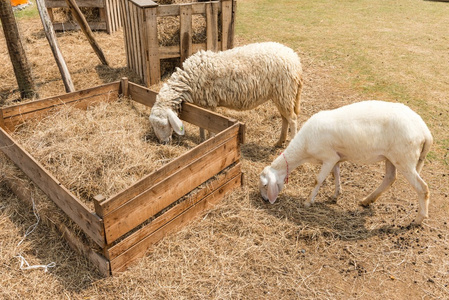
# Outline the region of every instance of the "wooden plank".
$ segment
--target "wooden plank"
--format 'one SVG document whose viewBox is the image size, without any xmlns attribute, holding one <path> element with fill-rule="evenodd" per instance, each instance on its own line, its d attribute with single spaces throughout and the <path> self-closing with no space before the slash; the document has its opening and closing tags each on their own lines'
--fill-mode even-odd
<svg viewBox="0 0 449 300">
<path fill-rule="evenodd" d="M 98 216 L 94 214 L 79 200 L 47 171 L 43 166 L 28 154 L 22 147 L 17 144 L 7 132 L 0 128 L 0 149 L 47 195 L 90 237 L 101 247 L 105 247 L 104 231 L 102 221 Z"/>
<path fill-rule="evenodd" d="M 197 126 L 205 129 L 214 133 L 218 133 L 228 127 L 232 124 L 238 122 L 220 115 L 189 103 L 183 102 L 182 105 L 182 109 L 179 118 Z"/>
<path fill-rule="evenodd" d="M 129 82 L 129 94 L 132 99 L 133 100 L 140 103 L 150 107 L 152 107 L 156 101 L 157 93 L 147 88 L 144 88 L 141 86 L 131 82 Z"/>
<path fill-rule="evenodd" d="M 70 247 L 77 252 L 89 260 L 99 271 L 104 276 L 110 276 L 110 270 L 109 261 L 103 256 L 92 249 L 79 238 L 70 231 L 65 224 L 60 221 L 60 219 L 54 217 L 50 214 L 40 211 L 39 214 L 41 219 L 46 226 L 56 229 L 67 242 Z M 32 198 L 32 194 L 29 186 L 22 181 L 14 178 L 9 177 L 2 179 L 6 184 L 22 202 L 24 202 L 31 206 L 33 205 Z"/>
<path fill-rule="evenodd" d="M 139 29 L 137 24 L 136 21 L 137 6 L 135 5 L 130 5 L 130 15 L 131 29 L 132 45 L 134 53 L 134 58 L 132 70 L 133 70 L 141 77 L 143 77 L 143 74 L 139 71 L 141 55 L 140 50 L 138 46 L 138 37 L 137 33 Z"/>
<path fill-rule="evenodd" d="M 114 0 L 115 4 L 116 14 L 118 22 L 117 23 L 117 30 L 123 26 L 122 16 L 121 12 L 121 8 L 120 3 L 119 5 L 120 0 Z"/>
<path fill-rule="evenodd" d="M 27 103 L 19 104 L 3 108 L 3 116 L 7 118 L 28 113 L 47 108 L 71 102 L 85 98 L 87 98 L 103 94 L 114 94 L 118 93 L 120 82 L 116 80 L 116 82 L 109 83 L 95 87 L 64 94 L 56 96 L 33 101 Z"/>
<path fill-rule="evenodd" d="M 111 271 L 113 275 L 123 271 L 137 259 L 143 257 L 149 248 L 150 248 L 156 243 L 169 234 L 188 224 L 195 218 L 200 215 L 206 210 L 211 208 L 224 198 L 224 196 L 235 188 L 241 185 L 241 176 L 237 176 L 228 182 L 220 188 L 206 197 L 202 200 L 164 226 L 153 233 L 134 246 L 129 249 L 124 253 L 113 260 L 110 261 L 111 265 Z"/>
<path fill-rule="evenodd" d="M 77 24 L 69 22 L 65 22 L 67 23 L 53 23 L 54 30 L 57 31 L 75 31 L 80 30 L 80 26 Z M 88 24 L 92 31 L 105 31 L 106 29 L 106 22 L 101 22 L 90 21 Z"/>
<path fill-rule="evenodd" d="M 237 6 L 237 2 L 236 0 L 232 0 L 232 5 L 231 22 L 229 31 L 228 36 L 228 47 L 229 49 L 234 48 L 235 27 L 235 22 Z"/>
<path fill-rule="evenodd" d="M 120 192 L 114 196 L 101 203 L 101 206 L 103 210 L 102 215 L 110 213 L 131 199 L 142 193 L 150 187 L 158 183 L 169 176 L 170 176 L 188 164 L 200 158 L 205 153 L 210 151 L 231 138 L 237 136 L 239 127 L 238 125 L 234 125 L 194 148 L 172 161 L 168 163 L 159 169 L 137 182 L 132 186 Z"/>
<path fill-rule="evenodd" d="M 43 99 L 2 109 L 4 115 L 10 115 L 5 120 L 5 126 L 9 131 L 13 131 L 17 125 L 27 120 L 43 116 L 58 106 L 63 105 L 72 105 L 79 108 L 85 108 L 96 102 L 105 101 L 116 101 L 118 98 L 118 94 L 119 82 L 115 82 L 115 83 L 100 87 L 98 89 L 94 88 L 62 95 L 60 96 Z"/>
<path fill-rule="evenodd" d="M 222 36 L 221 40 L 222 42 L 222 46 L 221 50 L 226 50 L 231 48 L 230 45 L 231 44 L 229 40 L 230 36 L 230 34 L 232 31 L 232 1 L 230 0 L 223 0 L 221 1 L 222 7 Z"/>
<path fill-rule="evenodd" d="M 177 172 L 151 187 L 112 212 L 104 215 L 105 234 L 107 243 L 110 244 L 146 220 L 164 209 L 181 197 L 185 195 L 231 164 L 237 161 L 240 157 L 239 144 L 238 139 L 234 137 L 229 140 L 215 149 L 204 155 L 200 158 L 182 168 Z"/>
<path fill-rule="evenodd" d="M 104 7 L 104 3 L 103 0 L 76 0 L 77 3 L 79 7 L 89 7 L 94 8 L 98 7 L 100 8 Z M 66 2 L 64 1 L 66 0 L 45 0 L 46 7 L 49 8 L 59 8 L 63 7 L 64 8 L 68 7 Z"/>
<path fill-rule="evenodd" d="M 105 2 L 105 9 L 101 10 L 100 11 L 100 19 L 106 21 L 106 30 L 108 34 L 111 34 L 116 29 L 113 27 L 113 23 L 112 19 L 113 17 L 111 13 L 112 11 L 112 0 L 104 0 Z"/>
<path fill-rule="evenodd" d="M 170 5 L 161 5 L 157 8 L 159 17 L 176 16 L 180 15 L 180 6 L 184 4 L 172 4 Z M 219 4 L 219 1 L 211 1 L 209 2 L 199 2 L 191 3 L 192 7 L 192 14 L 205 14 L 206 12 L 206 6 L 210 3 L 214 4 L 215 3 Z"/>
<path fill-rule="evenodd" d="M 0 127 L 4 129 L 6 128 L 5 125 L 3 114 L 3 110 L 1 108 L 0 110 Z"/>
<path fill-rule="evenodd" d="M 179 5 L 175 5 L 171 4 L 173 5 L 159 5 L 157 8 L 157 15 L 160 17 L 175 16 L 179 16 L 180 14 L 180 7 Z"/>
<path fill-rule="evenodd" d="M 148 52 L 146 60 L 147 62 L 147 77 L 145 81 L 148 86 L 158 83 L 160 80 L 160 65 L 159 48 L 158 35 L 157 12 L 157 8 L 153 7 L 145 10 L 146 32 L 147 37 L 146 42 L 146 46 L 145 48 Z"/>
<path fill-rule="evenodd" d="M 218 51 L 218 12 L 219 4 L 218 2 L 214 2 L 207 5 L 206 10 L 206 33 L 207 39 L 206 43 L 207 45 L 207 50 L 216 51 Z"/>
<path fill-rule="evenodd" d="M 180 56 L 180 49 L 179 45 L 174 45 L 176 46 L 160 46 L 159 49 L 159 55 L 160 59 L 175 58 L 181 57 Z M 196 44 L 192 44 L 192 53 L 196 53 L 200 50 L 207 50 L 207 44 L 205 43 L 200 43 L 198 44 L 194 43 Z M 219 50 L 220 48 L 221 50 L 221 41 L 219 41 L 217 45 Z"/>
<path fill-rule="evenodd" d="M 129 81 L 127 77 L 122 77 L 120 83 L 120 88 L 119 92 L 124 96 L 122 97 L 128 97 L 129 95 Z"/>
<path fill-rule="evenodd" d="M 180 53 L 181 65 L 192 53 L 192 6 L 187 4 L 185 5 L 180 5 Z"/>
<path fill-rule="evenodd" d="M 187 196 L 185 200 L 167 211 L 163 214 L 151 222 L 151 223 L 135 232 L 134 233 L 107 250 L 107 257 L 111 260 L 116 258 L 137 243 L 163 226 L 195 204 L 230 180 L 241 175 L 241 166 L 239 162 L 225 173 L 218 176 L 204 188 L 200 190 L 192 195 Z"/>
<path fill-rule="evenodd" d="M 130 33 L 129 22 L 128 1 L 124 0 L 119 0 L 120 2 L 122 21 L 123 19 L 123 28 L 124 40 L 127 65 L 128 68 L 131 68 L 131 62 L 132 50 L 129 43 L 129 37 Z"/>
<path fill-rule="evenodd" d="M 136 5 L 140 7 L 141 8 L 145 8 L 158 6 L 158 4 L 151 0 L 129 0 L 131 1 Z"/>
<path fill-rule="evenodd" d="M 143 37 L 144 26 L 143 21 L 144 10 L 136 6 L 135 7 L 135 16 L 136 28 L 138 28 L 137 33 L 136 31 L 137 44 L 137 48 L 139 60 L 138 61 L 138 66 L 140 77 L 141 78 L 145 77 L 144 76 L 145 52 L 144 43 L 145 37 Z"/>
</svg>

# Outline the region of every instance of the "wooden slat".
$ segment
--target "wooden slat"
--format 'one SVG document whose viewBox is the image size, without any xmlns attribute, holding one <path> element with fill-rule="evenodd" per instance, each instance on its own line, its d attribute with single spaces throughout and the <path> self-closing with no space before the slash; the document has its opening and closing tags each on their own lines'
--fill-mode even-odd
<svg viewBox="0 0 449 300">
<path fill-rule="evenodd" d="M 110 261 L 112 274 L 116 274 L 123 271 L 137 259 L 144 256 L 147 250 L 157 242 L 170 233 L 186 225 L 194 218 L 202 214 L 205 210 L 209 209 L 223 198 L 225 194 L 231 191 L 235 188 L 241 185 L 241 176 L 237 176 L 228 182 L 220 188 L 206 197 L 202 200 L 164 226 L 153 233 L 115 259 Z"/>
<path fill-rule="evenodd" d="M 5 125 L 8 130 L 14 130 L 15 126 L 23 122 L 28 119 L 36 118 L 46 114 L 56 107 L 62 105 L 73 105 L 80 108 L 84 108 L 96 102 L 103 101 L 116 101 L 118 97 L 119 82 L 116 82 L 95 88 L 75 92 L 53 97 L 13 106 L 1 109 L 5 118 Z"/>
<path fill-rule="evenodd" d="M 228 34 L 228 49 L 230 49 L 234 48 L 235 30 L 235 19 L 237 7 L 237 2 L 236 0 L 232 0 L 232 7 L 231 18 L 231 22 Z"/>
<path fill-rule="evenodd" d="M 0 127 L 0 147 L 3 152 L 47 195 L 90 237 L 102 248 L 105 244 L 102 220 L 98 216 L 94 214 L 79 200 L 47 171 L 42 165 L 35 160 L 21 147 Z"/>
<path fill-rule="evenodd" d="M 185 61 L 192 53 L 192 5 L 185 4 L 187 5 L 180 5 L 180 57 L 181 63 Z"/>
<path fill-rule="evenodd" d="M 189 208 L 197 203 L 209 194 L 213 192 L 227 182 L 237 176 L 241 176 L 241 165 L 238 163 L 232 167 L 223 174 L 218 175 L 214 180 L 208 183 L 206 187 L 201 189 L 192 195 L 187 196 L 186 199 L 177 205 L 165 212 L 146 226 L 140 229 L 122 241 L 107 250 L 107 257 L 111 260 L 116 258 L 137 243 L 158 229 Z"/>
<path fill-rule="evenodd" d="M 129 20 L 128 1 L 126 0 L 118 0 L 120 1 L 121 13 L 121 17 L 123 21 L 123 28 L 124 40 L 126 56 L 127 63 L 127 67 L 131 69 L 131 65 L 132 49 L 130 44 L 129 41 L 130 30 L 129 25 Z"/>
<path fill-rule="evenodd" d="M 219 2 L 213 2 L 209 4 L 208 4 L 206 8 L 206 32 L 207 40 L 206 42 L 207 46 L 207 50 L 217 51 L 219 49 L 218 46 L 218 18 Z"/>
<path fill-rule="evenodd" d="M 146 58 L 147 68 L 147 78 L 145 81 L 147 84 L 147 86 L 158 83 L 160 80 L 160 64 L 159 49 L 157 21 L 157 8 L 153 7 L 145 10 L 146 31 L 147 39 L 145 40 L 146 44 L 145 50 L 146 48 L 148 51 L 148 57 Z"/>
<path fill-rule="evenodd" d="M 140 103 L 145 105 L 151 107 L 154 105 L 156 99 L 157 93 L 147 88 L 144 88 L 138 85 L 131 82 L 129 82 L 129 94 L 132 99 L 133 100 Z"/>
<path fill-rule="evenodd" d="M 166 178 L 112 212 L 104 215 L 105 234 L 107 243 L 110 244 L 146 220 L 170 205 L 178 199 L 188 193 L 207 180 L 231 164 L 237 161 L 240 157 L 239 142 L 237 138 L 231 138 L 231 139 L 203 156 L 197 160 L 187 165 L 174 174 Z"/>
<path fill-rule="evenodd" d="M 115 31 L 115 27 L 114 29 L 112 20 L 113 16 L 111 15 L 112 9 L 112 0 L 104 0 L 105 2 L 105 14 L 103 17 L 105 18 L 106 22 L 106 30 L 108 34 L 110 34 Z M 101 9 L 100 11 L 100 17 L 101 15 Z"/>
<path fill-rule="evenodd" d="M 94 7 L 92 8 L 99 7 L 104 7 L 104 3 L 103 0 L 76 0 L 77 3 L 79 7 Z M 57 8 L 64 7 L 64 8 L 68 7 L 67 3 L 63 0 L 45 0 L 46 7 L 49 8 Z"/>
<path fill-rule="evenodd" d="M 41 219 L 45 225 L 54 229 L 57 230 L 66 241 L 71 248 L 89 260 L 99 271 L 104 276 L 110 276 L 110 270 L 109 261 L 104 257 L 93 250 L 71 231 L 67 227 L 60 219 L 52 217 L 53 215 L 40 211 L 39 214 Z M 31 206 L 33 205 L 32 200 L 33 196 L 31 190 L 25 181 L 9 177 L 2 179 L 6 184 L 22 202 L 24 202 Z"/>
<path fill-rule="evenodd" d="M 174 16 L 178 16 L 180 13 L 180 6 L 178 5 L 159 5 L 157 8 L 157 14 L 159 17 Z"/>
<path fill-rule="evenodd" d="M 117 30 L 123 26 L 122 17 L 121 11 L 120 0 L 114 0 L 115 6 L 115 12 L 117 19 Z"/>
<path fill-rule="evenodd" d="M 158 17 L 176 16 L 180 15 L 180 6 L 183 4 L 174 4 L 170 5 L 160 5 L 157 10 L 158 12 Z M 192 7 L 192 14 L 205 14 L 206 12 L 206 7 L 209 3 L 209 2 L 203 3 L 199 2 L 191 3 Z M 219 1 L 211 1 L 210 3 L 219 3 Z"/>
<path fill-rule="evenodd" d="M 222 39 L 221 37 L 222 45 L 222 49 L 220 50 L 225 50 L 230 49 L 230 43 L 229 38 L 232 31 L 232 1 L 230 0 L 223 0 L 221 1 L 222 7 Z"/>
<path fill-rule="evenodd" d="M 210 151 L 231 138 L 237 136 L 239 129 L 238 124 L 231 127 L 218 134 L 213 138 L 206 141 L 165 165 L 151 174 L 142 179 L 129 188 L 106 200 L 101 205 L 103 211 L 101 215 L 104 215 L 110 213 L 131 199 L 142 193 L 150 187 L 158 183 L 165 178 L 173 174 L 190 163 L 200 158 L 205 153 Z"/>
<path fill-rule="evenodd" d="M 75 31 L 80 30 L 80 26 L 76 23 L 67 22 L 63 23 L 53 23 L 54 30 L 57 31 Z M 107 27 L 106 22 L 101 22 L 90 21 L 88 24 L 92 31 L 105 31 Z"/>
<path fill-rule="evenodd" d="M 139 46 L 138 41 L 139 36 L 138 33 L 139 29 L 136 20 L 137 9 L 138 9 L 136 5 L 130 5 L 130 16 L 131 26 L 132 44 L 135 54 L 133 64 L 133 69 L 142 79 L 143 75 L 140 71 L 140 65 L 141 55 Z"/>
<path fill-rule="evenodd" d="M 135 16 L 136 20 L 135 21 L 138 29 L 136 33 L 137 43 L 137 47 L 139 55 L 138 66 L 140 77 L 143 78 L 145 69 L 144 70 L 145 60 L 145 37 L 143 36 L 144 30 L 144 20 L 143 22 L 144 15 L 144 11 L 138 7 L 136 5 L 135 10 Z"/>
<path fill-rule="evenodd" d="M 162 59 L 172 58 L 176 58 L 180 57 L 180 48 L 179 44 L 174 46 L 160 46 L 159 49 L 159 58 Z M 205 43 L 199 43 L 197 44 L 192 44 L 192 53 L 196 53 L 200 50 L 206 50 L 207 48 L 207 44 Z M 221 42 L 218 42 L 218 48 L 219 50 L 221 46 Z"/>
<path fill-rule="evenodd" d="M 61 95 L 38 100 L 22 104 L 19 104 L 3 108 L 3 114 L 4 118 L 21 115 L 39 110 L 66 103 L 68 103 L 82 99 L 91 97 L 103 94 L 110 94 L 115 95 L 119 91 L 120 81 L 115 82 L 106 84 L 99 86 Z"/>
<path fill-rule="evenodd" d="M 206 130 L 216 133 L 221 131 L 228 127 L 232 124 L 237 122 L 237 121 L 227 118 L 218 114 L 188 103 L 184 102 L 183 101 L 181 113 L 179 118 Z"/>
<path fill-rule="evenodd" d="M 129 0 L 132 2 L 137 6 L 141 8 L 145 8 L 158 6 L 158 4 L 151 0 Z"/>
</svg>

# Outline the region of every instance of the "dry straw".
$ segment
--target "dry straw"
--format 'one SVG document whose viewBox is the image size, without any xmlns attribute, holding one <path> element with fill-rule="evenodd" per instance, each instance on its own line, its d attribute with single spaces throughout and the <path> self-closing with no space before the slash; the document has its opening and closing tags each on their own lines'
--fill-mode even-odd
<svg viewBox="0 0 449 300">
<path fill-rule="evenodd" d="M 128 187 L 132 184 L 198 144 L 197 132 L 194 126 L 187 125 L 187 136 L 179 140 L 175 138 L 174 142 L 168 145 L 160 145 L 155 138 L 148 119 L 150 109 L 126 99 L 108 103 L 102 103 L 89 107 L 86 111 L 66 105 L 40 121 L 33 120 L 25 123 L 16 130 L 13 135 L 26 150 L 78 197 L 93 208 L 91 199 L 99 194 L 109 197 Z"/>
</svg>

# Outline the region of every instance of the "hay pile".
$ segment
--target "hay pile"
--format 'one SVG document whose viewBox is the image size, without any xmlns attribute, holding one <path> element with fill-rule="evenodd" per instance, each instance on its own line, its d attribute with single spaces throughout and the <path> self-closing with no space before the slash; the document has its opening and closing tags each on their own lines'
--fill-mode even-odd
<svg viewBox="0 0 449 300">
<path fill-rule="evenodd" d="M 13 137 L 38 161 L 66 187 L 93 209 L 92 198 L 99 194 L 109 197 L 119 192 L 187 151 L 197 145 L 199 140 L 198 136 L 193 136 L 197 131 L 193 125 L 186 124 L 186 135 L 178 143 L 176 139 L 169 145 L 162 145 L 157 142 L 148 119 L 150 109 L 126 99 L 119 99 L 119 101 L 110 103 L 102 103 L 89 107 L 86 111 L 69 106 L 64 106 L 59 110 L 40 121 L 30 121 L 25 123 L 13 133 Z"/>
</svg>

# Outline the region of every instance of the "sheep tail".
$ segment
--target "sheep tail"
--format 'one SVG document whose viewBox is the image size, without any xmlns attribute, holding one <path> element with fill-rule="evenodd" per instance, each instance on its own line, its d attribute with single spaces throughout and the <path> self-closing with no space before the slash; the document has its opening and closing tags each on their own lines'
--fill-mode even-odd
<svg viewBox="0 0 449 300">
<path fill-rule="evenodd" d="M 423 144 L 422 150 L 416 167 L 417 172 L 420 173 L 423 167 L 426 156 L 428 152 L 429 152 L 433 142 L 433 140 L 431 136 L 430 138 L 426 138 Z"/>
<path fill-rule="evenodd" d="M 299 77 L 298 87 L 296 95 L 296 99 L 294 107 L 294 111 L 297 117 L 298 115 L 299 117 L 300 109 L 300 99 L 303 86 L 303 80 L 301 74 Z"/>
</svg>

